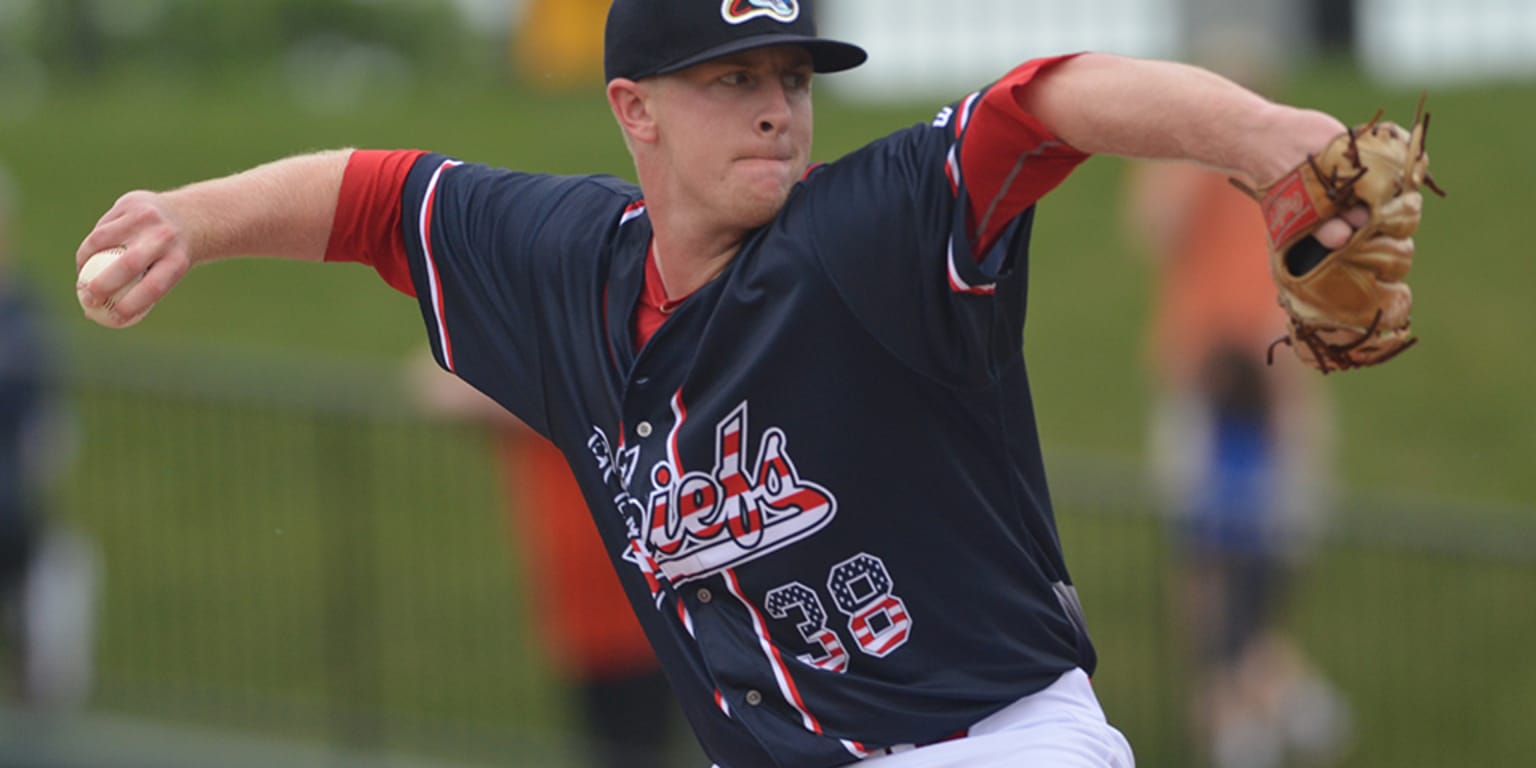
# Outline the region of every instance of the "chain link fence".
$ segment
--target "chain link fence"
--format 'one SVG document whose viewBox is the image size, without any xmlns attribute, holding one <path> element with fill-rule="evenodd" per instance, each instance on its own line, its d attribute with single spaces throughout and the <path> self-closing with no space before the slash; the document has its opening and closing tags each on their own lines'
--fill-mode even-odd
<svg viewBox="0 0 1536 768">
<path fill-rule="evenodd" d="M 56 494 L 55 521 L 88 541 L 97 567 L 91 697 L 75 710 L 0 716 L 0 765 L 352 765 L 577 765 L 563 688 L 539 655 L 503 522 L 488 434 L 418 416 L 395 371 L 312 360 L 256 360 L 212 350 L 190 352 L 117 343 L 92 353 L 61 382 L 77 412 L 79 456 Z M 1344 503 L 1299 585 L 1290 626 L 1351 703 L 1352 745 L 1343 766 L 1513 765 L 1536 750 L 1528 716 L 1536 709 L 1536 672 L 1524 656 L 1536 627 L 1530 599 L 1536 583 L 1536 514 L 1524 509 L 1501 512 L 1418 500 L 1359 498 Z M 1063 536 L 1103 658 L 1096 685 L 1110 715 L 1130 735 L 1143 765 L 1192 765 L 1186 718 L 1191 677 L 1170 607 L 1171 538 L 1150 505 L 1139 467 L 1070 457 L 1052 462 Z"/>
</svg>

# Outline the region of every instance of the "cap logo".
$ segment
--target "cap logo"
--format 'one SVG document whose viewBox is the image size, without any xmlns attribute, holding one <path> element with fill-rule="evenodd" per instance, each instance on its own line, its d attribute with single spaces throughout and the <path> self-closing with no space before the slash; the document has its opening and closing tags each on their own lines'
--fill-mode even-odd
<svg viewBox="0 0 1536 768">
<path fill-rule="evenodd" d="M 724 0 L 722 4 L 722 16 L 727 23 L 738 25 L 756 18 L 766 17 L 782 23 L 789 24 L 797 20 L 800 14 L 799 0 Z"/>
</svg>

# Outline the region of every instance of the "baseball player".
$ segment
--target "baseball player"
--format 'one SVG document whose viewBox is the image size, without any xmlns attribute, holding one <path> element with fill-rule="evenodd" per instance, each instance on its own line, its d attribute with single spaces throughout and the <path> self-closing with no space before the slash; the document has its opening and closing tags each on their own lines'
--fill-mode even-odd
<svg viewBox="0 0 1536 768">
<path fill-rule="evenodd" d="M 1258 187 L 1270 183 L 1345 128 L 1331 116 L 1274 104 L 1195 67 L 1092 53 L 1029 61 L 921 123 L 878 139 L 832 164 L 810 165 L 813 76 L 862 64 L 862 48 L 816 36 L 812 0 L 614 0 L 606 31 L 606 96 L 635 162 L 639 185 L 604 176 L 559 177 L 497 169 L 421 151 L 333 151 L 301 156 L 165 193 L 129 192 L 110 209 L 78 249 L 77 260 L 122 243 L 127 255 L 82 290 L 90 306 L 142 273 L 143 281 L 115 303 L 112 324 L 128 323 L 161 298 L 193 264 L 250 254 L 367 264 L 419 303 L 437 362 L 492 397 L 562 449 L 628 595 L 706 754 L 721 768 L 984 766 L 1131 767 L 1132 751 L 1104 716 L 1089 683 L 1096 658 L 1054 525 L 1022 351 L 1030 238 L 1037 202 L 1092 153 L 1181 158 L 1224 169 Z M 1350 225 L 1336 218 L 1318 238 L 1342 243 Z"/>
</svg>

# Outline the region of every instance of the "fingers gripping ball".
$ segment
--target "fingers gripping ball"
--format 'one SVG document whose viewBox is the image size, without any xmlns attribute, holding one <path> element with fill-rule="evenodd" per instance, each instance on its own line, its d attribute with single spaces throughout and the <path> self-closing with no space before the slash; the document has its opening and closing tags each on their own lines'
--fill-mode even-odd
<svg viewBox="0 0 1536 768">
<path fill-rule="evenodd" d="M 1376 118 L 1341 135 L 1274 184 L 1252 194 L 1259 200 L 1269 228 L 1272 273 L 1278 289 L 1278 302 L 1288 315 L 1288 332 L 1271 346 L 1289 345 L 1302 362 L 1324 373 L 1376 365 L 1393 358 L 1418 342 L 1410 330 L 1412 294 L 1405 280 L 1413 261 L 1412 237 L 1421 221 L 1423 185 L 1444 196 L 1428 172 L 1426 141 L 1429 120 L 1421 106 L 1410 129 Z M 1369 212 L 1369 219 L 1338 249 L 1330 252 L 1312 236 L 1326 222 L 1358 206 Z"/>
<path fill-rule="evenodd" d="M 85 316 L 103 326 L 114 328 L 121 328 L 133 325 L 143 319 L 147 312 L 142 312 L 124 321 L 114 320 L 110 311 L 122 297 L 140 281 L 142 275 L 135 277 L 112 294 L 98 307 L 86 306 L 84 288 L 126 254 L 126 246 L 117 246 L 99 252 L 91 256 L 80 269 L 77 278 L 77 298 L 80 302 Z"/>
</svg>

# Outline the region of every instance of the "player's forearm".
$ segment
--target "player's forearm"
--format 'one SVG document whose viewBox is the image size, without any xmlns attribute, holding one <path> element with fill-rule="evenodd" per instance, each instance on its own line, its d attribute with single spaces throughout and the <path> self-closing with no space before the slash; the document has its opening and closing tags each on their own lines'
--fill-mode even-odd
<svg viewBox="0 0 1536 768">
<path fill-rule="evenodd" d="M 94 269 L 81 273 L 76 292 L 89 317 L 109 327 L 125 327 L 138 321 L 179 282 L 192 266 L 221 258 L 246 255 L 322 260 L 326 252 L 350 149 L 288 158 L 227 177 L 201 182 L 163 193 L 139 190 L 123 195 L 97 223 L 75 252 L 77 271 L 104 251 L 113 252 Z"/>
<path fill-rule="evenodd" d="M 1256 187 L 1275 180 L 1345 128 L 1338 120 L 1324 113 L 1278 105 L 1212 72 L 1182 64 L 1091 53 L 1060 63 L 1019 95 L 1022 103 L 1062 140 L 1085 152 L 1133 157 L 1189 160 L 1237 174 Z"/>
<path fill-rule="evenodd" d="M 180 222 L 187 242 L 189 260 L 194 264 L 236 256 L 264 256 L 320 261 L 324 256 L 331 230 L 342 180 L 352 150 L 336 150 L 278 160 L 228 177 L 201 182 L 164 193 L 163 199 L 169 213 Z"/>
</svg>

